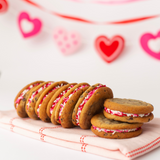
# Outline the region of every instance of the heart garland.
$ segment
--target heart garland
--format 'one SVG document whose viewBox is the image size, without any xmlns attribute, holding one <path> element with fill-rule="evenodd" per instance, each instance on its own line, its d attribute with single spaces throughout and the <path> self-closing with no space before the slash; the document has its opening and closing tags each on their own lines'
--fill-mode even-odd
<svg viewBox="0 0 160 160">
<path fill-rule="evenodd" d="M 160 31 L 156 34 L 158 35 L 154 35 L 150 33 L 147 33 L 143 34 L 141 38 L 140 37 L 140 42 L 142 47 L 146 53 L 147 53 L 151 56 L 159 60 L 160 60 Z"/>
<path fill-rule="evenodd" d="M 21 32 L 24 38 L 27 38 L 35 35 L 40 32 L 42 26 L 42 22 L 38 19 L 37 18 L 33 19 L 31 19 L 28 13 L 24 12 L 23 12 L 21 13 L 20 14 L 18 20 L 18 24 Z"/>
<path fill-rule="evenodd" d="M 116 59 L 121 53 L 124 47 L 124 42 L 125 42 L 123 38 L 122 37 L 117 35 L 118 36 L 115 36 L 111 39 L 109 39 L 105 36 L 99 36 L 95 41 L 95 47 L 100 56 L 107 62 L 109 63 Z"/>
<path fill-rule="evenodd" d="M 6 12 L 8 8 L 8 4 L 6 0 L 0 0 L 0 13 Z"/>
<path fill-rule="evenodd" d="M 97 37 L 94 43 L 96 49 L 98 53 L 105 61 L 109 63 L 113 61 L 117 58 L 119 57 L 123 50 L 124 49 L 125 41 L 123 37 L 118 35 L 115 36 L 110 39 L 105 36 L 101 35 L 102 36 Z M 72 54 L 78 50 L 80 48 L 81 44 L 81 39 L 80 35 L 76 32 L 69 32 L 62 28 L 60 28 L 54 30 L 53 37 L 55 43 L 60 50 L 64 55 L 68 55 Z M 18 18 L 18 22 L 19 28 L 24 38 L 27 38 L 35 35 L 39 33 L 42 27 L 42 23 L 40 19 L 36 18 L 35 19 L 31 19 L 28 13 L 24 12 L 21 12 Z M 145 52 L 146 52 L 151 56 L 155 58 L 160 60 L 160 30 L 155 36 L 150 33 L 145 33 L 140 39 L 140 43 Z M 4 0 L 0 0 L 0 11 L 2 11 L 2 5 L 8 7 L 8 3 Z"/>
</svg>

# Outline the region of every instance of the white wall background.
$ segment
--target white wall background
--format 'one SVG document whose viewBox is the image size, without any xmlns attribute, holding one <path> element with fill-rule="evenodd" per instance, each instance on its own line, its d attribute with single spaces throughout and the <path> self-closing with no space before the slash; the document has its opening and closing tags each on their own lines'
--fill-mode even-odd
<svg viewBox="0 0 160 160">
<path fill-rule="evenodd" d="M 0 14 L 0 96 L 0 110 L 7 110 L 14 109 L 13 102 L 16 95 L 22 87 L 33 81 L 40 80 L 52 80 L 56 81 L 65 80 L 69 82 L 87 82 L 92 85 L 96 83 L 102 83 L 112 88 L 115 97 L 137 99 L 145 101 L 154 105 L 154 113 L 155 117 L 160 117 L 160 61 L 153 58 L 143 51 L 140 45 L 139 40 L 144 33 L 149 32 L 156 35 L 160 29 L 160 17 L 136 23 L 121 25 L 94 25 L 65 20 L 54 16 L 44 12 L 19 0 L 8 0 L 10 4 L 8 12 L 4 14 Z M 104 21 L 121 20 L 131 18 L 136 18 L 138 15 L 145 16 L 160 14 L 159 8 L 160 4 L 160 0 L 143 0 L 140 2 L 124 5 L 112 6 L 105 7 L 104 5 L 99 6 L 87 4 L 79 4 L 80 8 L 72 2 L 67 6 L 67 0 L 34 0 L 47 8 L 58 12 L 82 15 L 82 18 L 93 18 L 93 20 L 100 20 Z M 52 157 L 61 160 L 67 157 L 70 159 L 90 159 L 109 160 L 109 159 L 85 153 L 83 153 L 67 149 L 44 143 L 0 129 L 1 149 L 1 158 L 6 160 L 15 159 L 41 159 L 44 157 Z M 109 64 L 102 59 L 95 50 L 94 45 L 94 40 L 101 34 L 110 38 L 118 34 L 124 37 L 126 42 L 124 51 L 116 60 Z M 69 30 L 74 30 L 80 33 L 82 37 L 82 48 L 76 53 L 69 56 L 64 56 L 58 49 L 53 41 L 53 31 L 58 26 L 62 26 Z M 20 12 L 27 11 L 31 16 L 40 18 L 43 22 L 43 27 L 41 32 L 35 37 L 24 39 L 18 27 L 17 19 Z M 151 153 L 137 159 L 141 160 L 157 159 L 159 156 L 159 149 L 156 149 Z M 105 16 L 100 16 L 103 12 Z"/>
<path fill-rule="evenodd" d="M 150 56 L 142 50 L 139 41 L 142 34 L 149 32 L 156 35 L 160 28 L 160 18 L 156 18 L 140 22 L 122 25 L 95 25 L 80 23 L 59 18 L 44 12 L 32 6 L 26 4 L 25 2 L 16 0 L 12 1 L 10 0 L 10 7 L 7 13 L 3 14 L 0 14 L 0 70 L 1 74 L 0 81 L 0 102 L 3 106 L 3 110 L 13 109 L 13 100 L 20 89 L 27 84 L 36 80 L 55 80 L 53 81 L 65 80 L 69 82 L 87 82 L 92 85 L 96 83 L 102 83 L 108 86 L 113 90 L 115 97 L 139 99 L 150 103 L 154 105 L 155 109 L 154 113 L 156 117 L 160 117 L 159 97 L 160 93 L 160 61 Z M 94 40 L 101 34 L 111 37 L 118 34 L 124 37 L 126 41 L 125 49 L 121 55 L 116 60 L 109 64 L 107 63 L 99 56 L 94 47 Z M 81 35 L 83 44 L 80 50 L 75 54 L 68 56 L 64 56 L 57 48 L 53 41 L 53 31 L 57 26 L 62 26 L 69 30 L 77 30 Z M 26 39 L 23 38 L 18 27 L 17 19 L 19 14 L 22 11 L 26 11 L 33 17 L 37 17 L 41 19 L 43 23 L 42 31 L 37 36 Z M 149 9 L 149 13 L 159 13 L 156 9 L 152 8 L 148 5 L 143 8 L 143 5 L 136 6 L 137 10 L 143 9 L 145 13 L 141 15 L 147 16 L 146 10 Z M 121 21 L 124 16 L 128 17 L 133 17 L 133 13 L 137 14 L 136 10 L 133 10 L 130 4 L 130 12 L 120 14 L 117 14 L 116 20 L 119 16 Z M 68 10 L 72 10 L 73 6 L 71 5 L 67 5 Z M 152 5 L 157 6 L 158 1 L 155 0 Z M 43 5 L 45 1 L 39 0 L 38 2 Z M 53 5 L 57 3 L 52 0 Z M 116 12 L 112 11 L 115 17 Z M 89 16 L 93 16 L 88 12 Z M 58 10 L 56 6 L 56 11 Z M 113 15 L 111 14 L 109 18 Z M 52 1 L 49 1 L 46 4 Z"/>
</svg>

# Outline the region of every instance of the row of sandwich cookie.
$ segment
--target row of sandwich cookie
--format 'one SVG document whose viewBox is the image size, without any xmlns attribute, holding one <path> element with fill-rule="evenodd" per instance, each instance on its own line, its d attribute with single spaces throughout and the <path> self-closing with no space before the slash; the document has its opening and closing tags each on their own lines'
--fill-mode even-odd
<svg viewBox="0 0 160 160">
<path fill-rule="evenodd" d="M 111 89 L 105 85 L 98 83 L 91 86 L 87 83 L 69 83 L 65 81 L 61 81 L 57 82 L 49 81 L 46 82 L 42 81 L 37 81 L 31 83 L 27 85 L 22 89 L 20 91 L 17 95 L 14 101 L 14 105 L 16 109 L 18 115 L 22 118 L 29 117 L 36 120 L 40 119 L 45 122 L 51 122 L 56 125 L 61 124 L 65 128 L 71 128 L 79 125 L 82 129 L 90 129 L 91 125 L 91 118 L 96 114 L 103 110 L 103 105 L 105 100 L 109 98 L 113 98 L 113 93 Z"/>
<path fill-rule="evenodd" d="M 135 137 L 141 134 L 142 132 L 142 127 L 143 123 L 151 121 L 154 117 L 152 112 L 154 108 L 153 109 L 153 105 L 150 104 L 139 100 L 129 99 L 113 98 L 111 99 L 106 99 L 104 103 L 104 107 L 103 112 L 94 116 L 91 120 L 92 125 L 91 129 L 93 133 L 94 133 L 98 136 L 105 138 L 115 138 L 119 139 Z"/>
</svg>

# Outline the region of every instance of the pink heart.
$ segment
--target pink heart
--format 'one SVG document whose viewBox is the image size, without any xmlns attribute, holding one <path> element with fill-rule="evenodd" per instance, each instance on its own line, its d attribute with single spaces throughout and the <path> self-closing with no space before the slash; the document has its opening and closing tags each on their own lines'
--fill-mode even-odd
<svg viewBox="0 0 160 160">
<path fill-rule="evenodd" d="M 124 41 L 123 37 L 119 36 L 114 36 L 111 40 L 109 39 L 105 36 L 99 36 L 95 41 L 95 47 L 99 54 L 105 61 L 109 63 L 116 59 L 121 53 L 124 47 Z"/>
<path fill-rule="evenodd" d="M 20 14 L 18 20 L 18 24 L 21 32 L 24 38 L 25 38 L 36 35 L 41 29 L 42 25 L 41 21 L 39 19 L 35 18 L 36 19 L 31 19 L 28 14 L 29 13 L 23 12 L 21 13 Z M 33 25 L 33 29 L 32 27 L 27 33 L 23 27 L 25 26 L 22 27 L 22 21 L 24 21 L 24 20 L 30 24 L 31 25 Z"/>
<path fill-rule="evenodd" d="M 60 29 L 56 29 L 54 32 L 53 37 L 55 42 L 57 46 L 64 55 L 69 55 L 73 53 L 79 49 L 81 43 L 81 39 L 79 34 L 75 32 L 68 32 L 64 29 L 62 28 L 58 28 Z"/>
<path fill-rule="evenodd" d="M 155 36 L 150 33 L 146 33 L 143 35 L 142 36 L 140 39 L 140 42 L 143 49 L 150 55 L 155 58 L 160 60 L 160 52 L 157 53 L 152 50 L 151 49 L 148 45 L 149 40 L 154 40 L 158 38 L 160 38 L 160 30 L 157 34 L 156 36 L 155 34 Z"/>
<path fill-rule="evenodd" d="M 7 11 L 8 7 L 8 4 L 6 0 L 0 0 L 0 13 Z"/>
</svg>

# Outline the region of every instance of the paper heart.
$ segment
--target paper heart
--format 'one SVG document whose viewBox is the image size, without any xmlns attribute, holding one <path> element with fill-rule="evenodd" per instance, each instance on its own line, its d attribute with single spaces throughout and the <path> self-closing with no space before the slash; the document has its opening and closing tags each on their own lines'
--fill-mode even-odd
<svg viewBox="0 0 160 160">
<path fill-rule="evenodd" d="M 6 12 L 8 8 L 8 4 L 6 0 L 0 0 L 0 13 L 5 12 Z"/>
<path fill-rule="evenodd" d="M 105 36 L 99 36 L 95 41 L 95 47 L 99 54 L 105 61 L 109 63 L 116 59 L 121 53 L 124 47 L 124 39 L 120 36 L 114 36 L 111 40 L 109 39 Z"/>
<path fill-rule="evenodd" d="M 20 14 L 18 20 L 18 24 L 21 32 L 24 38 L 25 38 L 36 35 L 36 34 L 40 32 L 42 26 L 42 22 L 38 19 L 37 18 L 33 19 L 30 18 L 28 14 L 29 13 L 23 12 L 21 13 Z"/>
<path fill-rule="evenodd" d="M 160 60 L 160 44 L 156 46 L 155 44 L 153 46 L 153 43 L 157 43 L 156 42 L 158 38 L 159 40 L 160 36 L 160 30 L 155 36 L 150 33 L 147 33 L 143 34 L 141 38 L 140 37 L 140 42 L 143 49 L 151 56 L 155 58 Z"/>
<path fill-rule="evenodd" d="M 148 41 L 148 45 L 151 50 L 156 53 L 159 53 L 160 51 L 160 37 L 159 37 L 155 39 L 151 39 Z"/>
<path fill-rule="evenodd" d="M 64 29 L 62 28 L 58 28 L 60 29 L 56 29 L 54 32 L 53 37 L 55 42 L 57 46 L 64 55 L 69 55 L 73 53 L 78 50 L 81 44 L 81 40 L 80 35 L 76 32 L 68 32 Z"/>
</svg>

